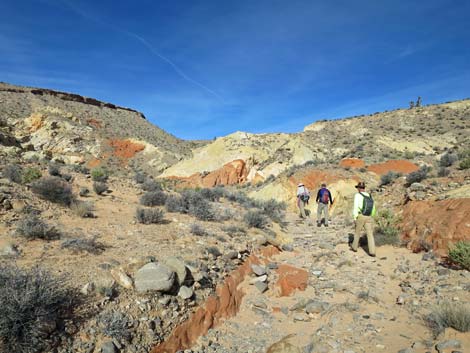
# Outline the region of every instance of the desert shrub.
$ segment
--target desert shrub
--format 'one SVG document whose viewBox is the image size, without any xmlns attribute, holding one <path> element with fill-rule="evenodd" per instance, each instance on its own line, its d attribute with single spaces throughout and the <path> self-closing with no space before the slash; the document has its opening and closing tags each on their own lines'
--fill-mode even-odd
<svg viewBox="0 0 470 353">
<path fill-rule="evenodd" d="M 96 180 L 93 184 L 93 189 L 97 195 L 102 195 L 104 192 L 108 191 L 108 186 L 107 184 L 103 182 L 98 182 Z"/>
<path fill-rule="evenodd" d="M 453 164 L 458 160 L 458 156 L 456 154 L 448 153 L 448 152 L 441 156 L 441 157 L 439 161 L 439 166 L 442 167 L 449 167 Z"/>
<path fill-rule="evenodd" d="M 392 171 L 390 171 L 384 175 L 382 175 L 381 180 L 381 185 L 388 185 L 392 183 L 393 181 L 401 176 L 401 173 L 399 173 Z"/>
<path fill-rule="evenodd" d="M 32 191 L 42 198 L 51 202 L 62 204 L 69 206 L 73 199 L 73 196 L 71 187 L 68 183 L 57 177 L 44 177 L 34 182 L 31 186 Z"/>
<path fill-rule="evenodd" d="M 139 223 L 146 224 L 158 224 L 163 223 L 164 219 L 164 212 L 160 209 L 150 209 L 138 208 L 136 211 L 136 217 Z"/>
<path fill-rule="evenodd" d="M 203 236 L 207 235 L 207 234 L 206 230 L 200 225 L 195 223 L 193 225 L 192 223 L 190 230 L 191 234 L 198 236 Z"/>
<path fill-rule="evenodd" d="M 86 167 L 82 165 L 78 164 L 73 164 L 71 168 L 73 172 L 80 173 L 86 175 L 90 174 L 90 170 Z"/>
<path fill-rule="evenodd" d="M 134 181 L 139 184 L 143 184 L 145 182 L 146 178 L 145 174 L 138 172 L 134 175 Z"/>
<path fill-rule="evenodd" d="M 28 184 L 42 177 L 41 171 L 36 168 L 27 168 L 23 171 L 22 176 L 22 183 L 27 184 Z"/>
<path fill-rule="evenodd" d="M 216 219 L 216 215 L 214 210 L 210 202 L 205 199 L 199 192 L 193 190 L 184 190 L 181 194 L 183 205 L 183 209 L 182 213 L 186 213 L 195 216 L 197 219 L 205 221 L 212 221 Z"/>
<path fill-rule="evenodd" d="M 111 338 L 119 340 L 123 339 L 128 340 L 132 337 L 129 329 L 133 322 L 127 315 L 121 312 L 115 311 L 109 311 L 102 313 L 98 318 L 99 326 L 103 334 Z"/>
<path fill-rule="evenodd" d="M 18 235 L 30 240 L 39 238 L 40 239 L 51 240 L 60 238 L 60 234 L 54 227 L 50 226 L 44 222 L 35 214 L 27 214 L 19 221 L 17 225 L 16 232 Z"/>
<path fill-rule="evenodd" d="M 445 177 L 449 175 L 450 174 L 450 170 L 444 167 L 440 167 L 437 174 L 439 178 L 440 177 Z"/>
<path fill-rule="evenodd" d="M 203 197 L 209 201 L 216 202 L 218 202 L 221 198 L 225 196 L 225 189 L 222 187 L 217 187 L 213 188 L 204 188 L 199 191 L 202 196 Z"/>
<path fill-rule="evenodd" d="M 61 244 L 61 248 L 70 250 L 75 253 L 88 252 L 88 253 L 98 255 L 105 251 L 106 247 L 104 244 L 96 240 L 96 236 L 91 238 L 75 238 L 65 239 Z"/>
<path fill-rule="evenodd" d="M 29 353 L 53 350 L 47 345 L 51 340 L 45 339 L 55 334 L 57 329 L 63 327 L 62 322 L 66 319 L 72 318 L 73 311 L 78 304 L 78 297 L 75 291 L 64 285 L 64 278 L 54 276 L 48 272 L 39 268 L 34 268 L 30 270 L 24 270 L 14 267 L 0 267 L 0 351 L 5 352 Z"/>
<path fill-rule="evenodd" d="M 60 176 L 61 174 L 59 166 L 55 164 L 50 164 L 48 167 L 48 171 L 49 175 L 54 176 Z"/>
<path fill-rule="evenodd" d="M 470 157 L 468 157 L 464 159 L 460 162 L 459 167 L 460 169 L 465 170 L 470 168 Z"/>
<path fill-rule="evenodd" d="M 62 174 L 61 177 L 63 179 L 68 182 L 69 182 L 73 179 L 72 175 L 68 174 Z"/>
<path fill-rule="evenodd" d="M 79 195 L 82 197 L 84 197 L 88 195 L 90 191 L 87 187 L 81 187 L 79 191 Z"/>
<path fill-rule="evenodd" d="M 394 215 L 392 211 L 387 209 L 384 209 L 375 216 L 375 220 L 377 225 L 375 237 L 375 242 L 377 246 L 388 245 L 397 245 L 401 242 L 399 238 L 398 219 Z"/>
<path fill-rule="evenodd" d="M 408 175 L 406 179 L 407 180 L 407 184 L 408 186 L 416 182 L 420 182 L 425 179 L 427 178 L 430 168 L 426 166 L 423 166 L 418 170 L 409 174 Z"/>
<path fill-rule="evenodd" d="M 461 332 L 466 332 L 470 331 L 470 307 L 468 304 L 455 302 L 443 302 L 434 307 L 431 313 L 424 318 L 428 326 L 436 337 L 447 328 L 452 328 Z"/>
<path fill-rule="evenodd" d="M 159 191 L 163 190 L 161 183 L 155 181 L 155 180 L 148 178 L 147 178 L 143 184 L 141 186 L 144 191 Z"/>
<path fill-rule="evenodd" d="M 250 227 L 252 227 L 262 229 L 266 227 L 268 223 L 268 219 L 262 211 L 258 210 L 250 210 L 245 213 L 244 219 L 245 223 Z"/>
<path fill-rule="evenodd" d="M 142 205 L 147 206 L 160 206 L 165 205 L 166 200 L 167 196 L 163 191 L 150 191 L 152 192 L 148 192 L 141 197 L 140 202 Z"/>
<path fill-rule="evenodd" d="M 16 183 L 21 183 L 22 181 L 22 169 L 19 165 L 13 164 L 12 164 L 5 166 L 5 167 L 3 171 L 3 176 L 7 178 L 10 181 Z"/>
<path fill-rule="evenodd" d="M 242 192 L 231 192 L 226 194 L 226 196 L 229 201 L 236 202 L 243 205 L 248 203 L 247 202 L 249 201 L 249 197 L 247 196 Z"/>
<path fill-rule="evenodd" d="M 269 199 L 271 200 L 263 201 L 255 201 L 253 202 L 254 206 L 255 207 L 260 209 L 263 213 L 274 221 L 276 222 L 280 222 L 283 220 L 284 216 L 284 212 L 287 206 L 284 202 L 279 202 L 273 199 Z"/>
<path fill-rule="evenodd" d="M 109 176 L 109 174 L 107 170 L 103 168 L 95 168 L 91 170 L 91 176 L 93 181 L 98 182 L 106 182 Z"/>
<path fill-rule="evenodd" d="M 74 213 L 76 215 L 83 218 L 92 218 L 94 217 L 93 210 L 94 212 L 94 207 L 92 203 L 84 201 L 79 201 L 77 200 L 71 203 L 71 209 Z"/>
<path fill-rule="evenodd" d="M 168 212 L 176 212 L 183 213 L 185 210 L 185 203 L 182 196 L 178 195 L 173 195 L 173 194 L 167 196 L 165 204 L 165 207 Z"/>
<path fill-rule="evenodd" d="M 457 265 L 462 268 L 466 269 L 470 271 L 470 241 L 458 241 L 454 246 L 449 249 L 449 253 L 448 258 L 451 262 Z"/>
<path fill-rule="evenodd" d="M 233 225 L 229 225 L 222 228 L 222 230 L 232 237 L 246 235 L 247 232 L 245 228 L 240 226 Z"/>
</svg>

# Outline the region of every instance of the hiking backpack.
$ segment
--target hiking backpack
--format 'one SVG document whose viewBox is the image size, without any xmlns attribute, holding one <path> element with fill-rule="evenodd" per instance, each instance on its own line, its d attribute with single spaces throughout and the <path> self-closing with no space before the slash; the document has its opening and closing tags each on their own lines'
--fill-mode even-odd
<svg viewBox="0 0 470 353">
<path fill-rule="evenodd" d="M 329 191 L 327 189 L 323 189 L 325 190 L 322 190 L 321 198 L 320 199 L 321 203 L 326 204 L 328 204 L 330 200 L 329 195 Z"/>
<path fill-rule="evenodd" d="M 304 202 L 307 202 L 308 203 L 310 196 L 308 193 L 305 192 L 300 195 L 300 199 Z"/>
<path fill-rule="evenodd" d="M 373 196 L 367 196 L 367 195 L 363 193 L 359 193 L 363 196 L 363 203 L 361 211 L 361 214 L 366 216 L 370 216 L 372 213 L 374 206 L 374 201 L 372 197 Z"/>
</svg>

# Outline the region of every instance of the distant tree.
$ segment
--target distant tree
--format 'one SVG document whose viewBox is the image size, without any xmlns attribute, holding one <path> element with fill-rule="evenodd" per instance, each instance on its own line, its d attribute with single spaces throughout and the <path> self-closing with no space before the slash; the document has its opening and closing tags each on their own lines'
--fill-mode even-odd
<svg viewBox="0 0 470 353">
<path fill-rule="evenodd" d="M 421 97 L 419 96 L 416 102 L 416 107 L 421 107 Z"/>
</svg>

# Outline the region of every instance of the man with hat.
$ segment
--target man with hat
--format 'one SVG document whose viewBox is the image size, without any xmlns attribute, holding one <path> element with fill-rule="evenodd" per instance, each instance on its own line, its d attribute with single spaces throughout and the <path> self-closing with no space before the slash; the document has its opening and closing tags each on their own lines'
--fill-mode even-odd
<svg viewBox="0 0 470 353">
<path fill-rule="evenodd" d="M 358 191 L 355 195 L 354 200 L 353 213 L 353 217 L 355 221 L 355 232 L 354 239 L 351 245 L 351 250 L 357 253 L 357 251 L 362 230 L 365 228 L 367 236 L 369 255 L 373 257 L 376 257 L 375 242 L 373 232 L 374 222 L 373 217 L 376 211 L 374 202 L 370 194 L 365 191 L 365 183 L 361 181 L 355 186 Z"/>
<path fill-rule="evenodd" d="M 303 183 L 299 183 L 298 185 L 297 192 L 297 206 L 299 207 L 300 213 L 300 217 L 302 218 L 306 218 L 305 207 L 308 203 L 310 196 L 310 194 L 308 190 L 304 185 Z"/>
</svg>

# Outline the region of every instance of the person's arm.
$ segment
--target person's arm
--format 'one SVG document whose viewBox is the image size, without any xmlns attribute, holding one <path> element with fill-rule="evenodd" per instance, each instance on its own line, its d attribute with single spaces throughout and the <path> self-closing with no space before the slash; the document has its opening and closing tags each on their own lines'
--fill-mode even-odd
<svg viewBox="0 0 470 353">
<path fill-rule="evenodd" d="M 333 203 L 333 200 L 331 192 L 328 190 L 329 195 L 330 205 L 334 204 Z"/>
<path fill-rule="evenodd" d="M 356 220 L 359 214 L 360 208 L 361 207 L 360 202 L 362 198 L 362 196 L 358 193 L 357 193 L 354 198 L 353 215 L 353 219 Z"/>
<path fill-rule="evenodd" d="M 320 198 L 320 190 L 318 190 L 316 198 L 316 202 L 319 202 Z"/>
</svg>

